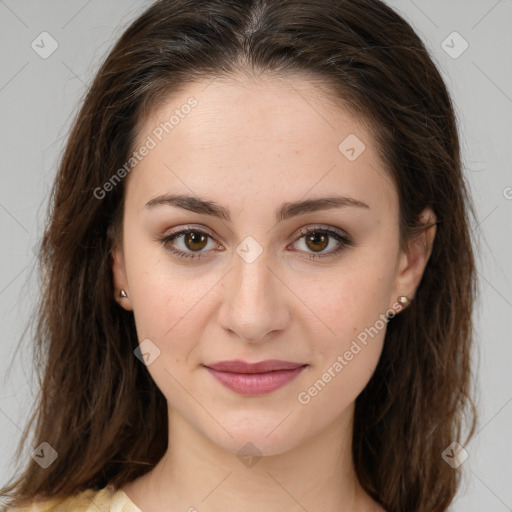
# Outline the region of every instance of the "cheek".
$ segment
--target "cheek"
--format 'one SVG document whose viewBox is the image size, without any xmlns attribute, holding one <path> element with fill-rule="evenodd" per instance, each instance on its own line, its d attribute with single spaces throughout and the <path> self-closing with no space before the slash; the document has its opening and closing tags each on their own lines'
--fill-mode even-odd
<svg viewBox="0 0 512 512">
<path fill-rule="evenodd" d="M 218 280 L 206 275 L 203 279 L 185 279 L 176 272 L 168 271 L 164 273 L 160 272 L 158 268 L 153 267 L 152 272 L 144 272 L 130 283 L 130 288 L 136 298 L 133 305 L 136 326 L 139 339 L 149 338 L 159 345 L 161 350 L 172 348 L 173 353 L 182 354 L 189 352 L 201 337 L 201 332 L 208 319 L 208 314 L 204 311 L 208 304 L 207 291 L 214 286 Z"/>
<path fill-rule="evenodd" d="M 355 339 L 343 348 L 347 350 L 340 351 L 327 359 L 325 365 L 312 372 L 304 386 L 298 391 L 296 399 L 300 412 L 301 422 L 305 433 L 320 430 L 333 422 L 338 418 L 342 417 L 366 386 L 373 374 L 381 353 L 385 328 L 365 344 Z"/>
<path fill-rule="evenodd" d="M 172 352 L 172 360 L 178 357 L 182 358 L 191 349 L 190 344 L 201 337 L 197 335 L 201 329 L 201 319 L 205 320 L 203 299 L 208 289 L 215 285 L 214 276 L 205 273 L 201 278 L 193 278 L 190 269 L 185 265 L 171 261 L 170 257 L 153 241 L 143 241 L 144 235 L 130 239 L 128 235 L 125 242 L 126 252 L 126 267 L 135 322 L 139 341 L 147 338 L 154 342 L 160 350 Z"/>
<path fill-rule="evenodd" d="M 302 388 L 306 395 L 303 402 L 316 401 L 318 406 L 324 405 L 329 409 L 339 411 L 353 401 L 364 388 L 371 377 L 379 360 L 382 350 L 388 321 L 386 315 L 393 282 L 393 253 L 386 257 L 384 251 L 380 251 L 378 257 L 369 253 L 340 266 L 330 279 L 318 279 L 314 289 L 305 285 L 299 291 L 306 300 L 308 317 L 304 316 L 302 328 L 314 345 L 314 365 L 308 382 L 310 387 Z"/>
<path fill-rule="evenodd" d="M 381 290 L 389 284 L 361 278 L 357 280 L 347 280 L 336 291 L 332 292 L 329 300 L 313 299 L 312 306 L 329 328 L 322 331 L 327 333 L 320 336 L 313 328 L 308 331 L 314 350 L 314 362 L 296 397 L 297 402 L 301 408 L 305 431 L 318 428 L 319 418 L 323 426 L 327 425 L 337 417 L 353 403 L 366 386 L 373 374 L 381 356 L 388 322 L 386 315 L 388 296 Z M 313 323 L 318 327 L 318 319 Z"/>
<path fill-rule="evenodd" d="M 141 272 L 130 281 L 130 288 L 137 301 L 133 305 L 137 335 L 140 343 L 148 339 L 156 346 L 158 355 L 148 367 L 151 377 L 170 403 L 179 410 L 186 411 L 191 406 L 188 394 L 183 389 L 190 388 L 191 372 L 197 371 L 199 342 L 203 337 L 211 311 L 205 311 L 209 304 L 206 291 L 214 286 L 218 280 L 208 276 L 196 280 L 188 278 L 171 266 L 159 263 L 149 268 L 139 267 Z"/>
<path fill-rule="evenodd" d="M 295 283 L 294 290 L 308 308 L 303 308 L 308 324 L 312 326 L 316 321 L 317 331 L 318 347 L 319 351 L 332 352 L 332 348 L 341 350 L 351 339 L 375 324 L 387 311 L 394 280 L 394 255 L 383 250 L 378 251 L 362 251 L 346 259 L 335 268 L 323 274 L 318 273 L 315 279 L 302 279 Z"/>
</svg>

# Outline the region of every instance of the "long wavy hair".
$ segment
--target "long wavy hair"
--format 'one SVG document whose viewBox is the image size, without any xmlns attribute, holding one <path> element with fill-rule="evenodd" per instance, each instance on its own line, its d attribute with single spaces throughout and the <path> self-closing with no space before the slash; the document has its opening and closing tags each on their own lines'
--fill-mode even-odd
<svg viewBox="0 0 512 512">
<path fill-rule="evenodd" d="M 472 312 L 477 290 L 473 243 L 469 226 L 475 214 L 462 169 L 456 118 L 450 96 L 440 73 L 420 38 L 403 18 L 380 0 L 160 0 L 153 4 L 128 27 L 103 62 L 79 110 L 60 161 L 49 204 L 48 219 L 40 249 L 41 296 L 35 313 L 34 352 L 41 390 L 17 452 L 22 453 L 29 429 L 34 429 L 33 448 L 47 441 L 58 453 L 58 459 L 45 470 L 29 456 L 22 459 L 23 470 L 1 490 L 13 506 L 38 498 L 68 497 L 89 488 L 98 490 L 109 484 L 119 487 L 153 469 L 168 447 L 167 401 L 133 351 L 138 345 L 133 315 L 114 301 L 111 265 L 112 234 L 122 221 L 124 181 L 99 200 L 95 192 L 129 159 L 141 120 L 172 93 L 197 80 L 249 69 L 252 73 L 304 74 L 326 85 L 339 103 L 369 122 L 382 159 L 398 191 L 401 242 L 405 243 L 419 228 L 419 212 L 430 206 L 438 217 L 437 233 L 430 258 L 412 304 L 389 322 L 381 358 L 373 376 L 356 401 L 352 450 L 357 475 L 364 489 L 389 512 L 442 512 L 452 502 L 461 481 L 461 472 L 443 461 L 442 452 L 455 440 L 464 447 L 474 434 L 477 418 L 472 389 L 471 347 L 474 339 Z"/>
</svg>

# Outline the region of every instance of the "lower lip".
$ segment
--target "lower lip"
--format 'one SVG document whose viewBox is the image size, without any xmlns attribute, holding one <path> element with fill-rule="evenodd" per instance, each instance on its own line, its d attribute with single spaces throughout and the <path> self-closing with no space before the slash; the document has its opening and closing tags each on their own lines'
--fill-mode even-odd
<svg viewBox="0 0 512 512">
<path fill-rule="evenodd" d="M 294 369 L 284 370 L 279 370 L 263 373 L 255 373 L 249 374 L 220 371 L 207 367 L 206 368 L 211 374 L 225 386 L 235 392 L 245 395 L 259 395 L 269 393 L 282 387 L 297 377 L 305 368 L 305 365 Z"/>
</svg>

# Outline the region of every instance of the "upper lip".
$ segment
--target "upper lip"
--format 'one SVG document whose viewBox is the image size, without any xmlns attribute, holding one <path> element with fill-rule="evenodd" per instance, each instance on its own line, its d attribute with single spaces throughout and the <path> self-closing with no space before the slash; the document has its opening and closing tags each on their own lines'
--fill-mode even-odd
<svg viewBox="0 0 512 512">
<path fill-rule="evenodd" d="M 302 363 L 278 360 L 266 360 L 254 363 L 250 363 L 240 360 L 230 360 L 226 361 L 221 361 L 213 364 L 203 365 L 214 370 L 235 373 L 262 373 L 279 370 L 292 369 L 304 366 L 306 365 Z"/>
</svg>

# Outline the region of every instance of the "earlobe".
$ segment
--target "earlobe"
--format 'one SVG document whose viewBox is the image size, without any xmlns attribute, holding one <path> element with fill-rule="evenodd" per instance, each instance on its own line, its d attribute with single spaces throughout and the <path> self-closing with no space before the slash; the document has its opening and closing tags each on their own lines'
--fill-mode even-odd
<svg viewBox="0 0 512 512">
<path fill-rule="evenodd" d="M 128 292 L 127 293 L 128 288 L 122 250 L 117 245 L 111 252 L 111 264 L 113 280 L 114 297 L 117 303 L 127 311 L 131 311 L 133 310 Z"/>
<path fill-rule="evenodd" d="M 417 289 L 420 283 L 432 251 L 436 232 L 437 217 L 431 208 L 426 208 L 421 214 L 419 220 L 422 229 L 410 239 L 406 251 L 402 251 L 397 271 L 392 301 L 397 301 L 397 297 L 406 296 L 410 302 L 414 297 Z"/>
</svg>

